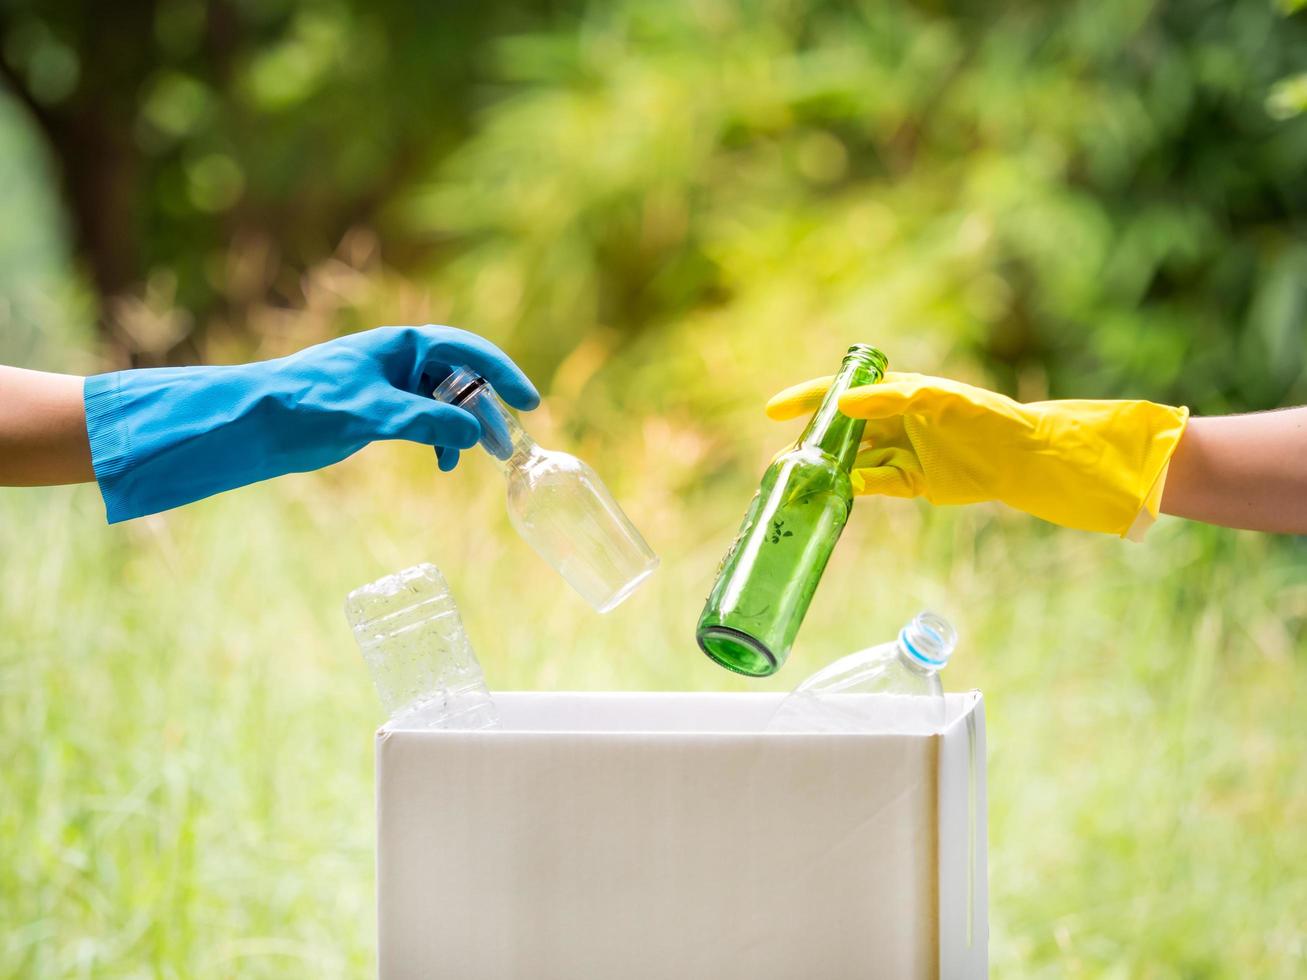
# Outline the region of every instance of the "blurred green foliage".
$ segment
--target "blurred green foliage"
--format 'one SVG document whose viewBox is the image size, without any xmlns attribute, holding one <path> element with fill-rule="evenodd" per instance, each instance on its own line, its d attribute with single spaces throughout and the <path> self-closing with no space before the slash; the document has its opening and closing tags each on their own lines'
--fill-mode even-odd
<svg viewBox="0 0 1307 980">
<path fill-rule="evenodd" d="M 38 367 L 75 366 L 78 358 L 70 356 L 72 349 L 88 340 L 87 324 L 75 321 L 77 312 L 84 312 L 85 304 L 77 303 L 83 294 L 68 274 L 69 252 L 66 225 L 57 195 L 46 177 L 48 161 L 41 145 L 33 136 L 18 106 L 0 97 L 0 186 L 6 189 L 0 226 L 0 362 Z M 95 362 L 88 356 L 82 364 L 89 368 Z"/>
<path fill-rule="evenodd" d="M 107 296 L 142 289 L 148 280 L 164 287 L 169 298 L 195 315 L 171 333 L 141 341 L 119 331 L 114 339 L 148 358 L 171 351 L 194 357 L 186 336 L 203 333 L 208 316 L 235 304 L 269 298 L 311 263 L 327 256 L 350 226 L 375 220 L 381 205 L 464 137 L 475 98 L 474 58 L 487 35 L 535 23 L 549 4 L 475 5 L 298 0 L 123 0 L 108 15 L 102 5 L 84 0 L 4 0 L 0 5 L 0 79 L 25 106 L 55 154 L 79 251 L 96 286 Z M 288 276 L 234 286 L 226 280 L 225 252 L 229 246 L 269 251 Z M 394 239 L 396 255 L 404 254 L 406 242 Z M 112 311 L 106 310 L 104 327 L 115 327 Z"/>
<path fill-rule="evenodd" d="M 985 689 L 990 730 L 992 944 L 995 976 L 1301 977 L 1307 957 L 1303 860 L 1307 604 L 1299 544 L 1164 521 L 1143 547 L 1051 528 L 1001 510 L 861 500 L 785 672 L 760 686 L 726 674 L 695 650 L 690 633 L 713 571 L 767 459 L 795 429 L 765 423 L 759 406 L 776 387 L 832 369 L 849 342 L 878 342 L 898 368 L 956 375 L 1024 396 L 1134 394 L 1220 412 L 1307 401 L 1307 112 L 1307 13 L 1300 2 L 822 3 L 815 0 L 410 5 L 329 0 L 0 3 L 0 334 L 0 359 L 71 370 L 168 360 L 261 358 L 380 322 L 452 322 L 487 333 L 524 362 L 546 395 L 527 423 L 536 436 L 594 462 L 663 558 L 663 570 L 621 610 L 596 618 L 541 567 L 507 524 L 497 477 L 475 453 L 447 478 L 420 447 L 379 445 L 324 473 L 294 476 L 120 527 L 105 528 L 95 489 L 0 491 L 0 747 L 0 976 L 361 976 L 372 964 L 370 729 L 379 714 L 338 605 L 347 589 L 417 561 L 436 561 L 450 579 L 494 689 L 783 689 L 837 655 L 884 638 L 924 605 L 951 615 L 964 636 L 948 685 Z"/>
<path fill-rule="evenodd" d="M 717 0 L 695 3 L 457 5 L 172 0 L 124 4 L 104 23 L 85 2 L 1 4 L 5 72 L 49 137 L 62 169 L 83 255 L 108 293 L 139 291 L 188 311 L 161 330 L 114 333 L 141 358 L 192 355 L 219 314 L 243 330 L 249 303 L 294 301 L 295 275 L 330 255 L 348 228 L 361 224 L 381 231 L 388 262 L 453 291 L 451 315 L 511 328 L 537 368 L 555 365 L 600 322 L 621 342 L 729 307 L 750 307 L 779 276 L 807 295 L 796 319 L 841 319 L 870 331 L 922 333 L 986 368 L 1004 388 L 1026 395 L 1146 394 L 1208 411 L 1262 408 L 1307 398 L 1302 320 L 1307 306 L 1307 118 L 1301 112 L 1307 21 L 1291 4 L 1178 2 L 935 4 Z M 269 256 L 256 275 L 233 275 L 229 249 Z"/>
<path fill-rule="evenodd" d="M 627 334 L 682 322 L 708 309 L 764 303 L 781 279 L 804 295 L 793 329 L 819 318 L 859 324 L 868 336 L 917 331 L 980 361 L 1005 388 L 1034 395 L 1146 394 L 1208 411 L 1267 407 L 1307 397 L 1303 320 L 1307 310 L 1307 120 L 1291 115 L 1296 82 L 1279 80 L 1307 59 L 1307 19 L 1285 18 L 1261 0 L 1239 3 L 922 4 L 718 3 L 675 5 L 634 0 L 595 13 L 575 29 L 506 39 L 497 44 L 496 70 L 508 89 L 412 213 L 415 221 L 462 239 L 492 301 L 475 312 L 518 324 L 523 341 L 544 348 L 579 339 L 596 320 Z"/>
</svg>

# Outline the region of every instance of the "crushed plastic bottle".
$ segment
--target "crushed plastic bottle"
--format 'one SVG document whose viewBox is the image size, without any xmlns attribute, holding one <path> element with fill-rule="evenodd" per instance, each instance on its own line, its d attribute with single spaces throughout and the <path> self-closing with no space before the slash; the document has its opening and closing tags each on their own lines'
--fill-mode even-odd
<svg viewBox="0 0 1307 980">
<path fill-rule="evenodd" d="M 407 728 L 452 729 L 480 729 L 498 727 L 501 720 L 462 624 L 460 614 L 445 580 L 436 566 L 425 563 L 388 576 L 349 593 L 344 609 L 381 701 L 393 726 Z"/>
<path fill-rule="evenodd" d="M 949 622 L 938 614 L 923 611 L 901 630 L 897 640 L 845 656 L 804 680 L 782 703 L 767 726 L 767 731 L 898 734 L 936 734 L 945 728 L 946 711 L 939 671 L 946 665 L 957 643 L 957 633 Z"/>
</svg>

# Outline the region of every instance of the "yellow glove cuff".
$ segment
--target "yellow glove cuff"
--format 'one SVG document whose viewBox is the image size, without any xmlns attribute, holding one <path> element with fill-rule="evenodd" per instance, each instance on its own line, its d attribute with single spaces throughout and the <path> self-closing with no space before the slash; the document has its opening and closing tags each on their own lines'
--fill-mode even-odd
<svg viewBox="0 0 1307 980">
<path fill-rule="evenodd" d="M 1188 407 L 1155 406 L 1173 414 L 1173 423 L 1159 431 L 1154 440 L 1154 455 L 1160 457 L 1160 469 L 1153 480 L 1131 525 L 1121 534 L 1122 538 L 1140 543 L 1159 517 L 1161 503 L 1169 470 L 1170 461 L 1185 431 L 1189 417 Z"/>
<path fill-rule="evenodd" d="M 1161 469 L 1153 483 L 1134 521 L 1122 537 L 1135 542 L 1141 542 L 1158 518 L 1171 458 L 1180 441 L 1187 426 L 1189 415 L 1188 408 L 1182 406 L 1172 410 L 1177 413 L 1176 424 L 1162 435 L 1162 440 L 1165 456 Z"/>
</svg>

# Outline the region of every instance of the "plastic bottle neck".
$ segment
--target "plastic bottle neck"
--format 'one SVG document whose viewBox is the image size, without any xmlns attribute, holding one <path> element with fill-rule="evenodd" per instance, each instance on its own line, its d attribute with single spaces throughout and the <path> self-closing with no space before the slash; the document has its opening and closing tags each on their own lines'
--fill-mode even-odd
<svg viewBox="0 0 1307 980">
<path fill-rule="evenodd" d="M 799 448 L 815 449 L 834 457 L 845 471 L 851 470 L 865 429 L 865 421 L 850 418 L 839 411 L 839 399 L 849 389 L 879 382 L 887 363 L 885 356 L 876 348 L 865 345 L 856 345 L 850 348 L 821 405 L 808 424 L 799 440 Z"/>
<path fill-rule="evenodd" d="M 915 674 L 925 677 L 936 675 L 939 668 L 925 663 L 913 654 L 900 638 L 896 643 L 897 651 L 897 658 L 901 666 Z"/>
<path fill-rule="evenodd" d="M 957 634 L 951 624 L 943 616 L 927 611 L 919 614 L 901 629 L 897 641 L 900 660 L 919 673 L 935 674 L 947 664 L 956 644 Z"/>
<path fill-rule="evenodd" d="M 472 414 L 481 426 L 480 444 L 506 477 L 529 466 L 534 459 L 542 455 L 543 451 L 522 426 L 513 412 L 500 400 L 486 380 L 465 368 L 456 370 L 437 387 L 433 396 Z"/>
<path fill-rule="evenodd" d="M 535 458 L 539 457 L 543 452 L 540 446 L 522 426 L 515 416 L 506 411 L 501 413 L 503 424 L 502 431 L 496 432 L 489 438 L 483 437 L 483 443 L 496 466 L 505 476 L 529 467 Z"/>
</svg>

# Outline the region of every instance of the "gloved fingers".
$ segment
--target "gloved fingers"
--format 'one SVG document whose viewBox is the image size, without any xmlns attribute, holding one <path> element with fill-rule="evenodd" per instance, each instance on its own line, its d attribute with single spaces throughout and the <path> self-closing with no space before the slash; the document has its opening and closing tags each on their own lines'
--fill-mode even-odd
<svg viewBox="0 0 1307 980">
<path fill-rule="evenodd" d="M 888 418 L 867 420 L 859 450 L 861 460 L 874 450 L 883 450 L 894 447 L 910 452 L 914 452 L 914 446 L 908 434 L 903 416 L 893 416 Z"/>
<path fill-rule="evenodd" d="M 767 403 L 765 409 L 767 415 L 770 419 L 782 421 L 810 414 L 819 406 L 832 380 L 832 375 L 812 379 L 787 388 L 774 395 Z"/>
<path fill-rule="evenodd" d="M 834 376 L 825 376 L 812 379 L 785 389 L 773 396 L 768 402 L 765 410 L 769 418 L 780 421 L 811 414 L 819 407 Z M 867 388 L 876 388 L 908 378 L 916 378 L 921 376 L 894 372 L 886 372 L 881 382 Z"/>
<path fill-rule="evenodd" d="M 886 446 L 867 449 L 859 453 L 851 477 L 855 493 L 859 495 L 880 495 L 904 498 L 926 496 L 926 482 L 917 457 L 910 449 L 896 446 Z"/>
<path fill-rule="evenodd" d="M 959 400 L 975 401 L 968 393 L 981 391 L 966 385 L 946 379 L 908 373 L 897 373 L 880 383 L 852 388 L 840 398 L 840 411 L 851 417 L 872 420 L 889 418 L 908 414 L 932 417 Z"/>
<path fill-rule="evenodd" d="M 465 449 L 475 445 L 481 436 L 480 424 L 472 414 L 460 408 L 422 396 L 403 394 L 380 408 L 383 415 L 376 438 L 385 439 L 400 439 L 452 449 Z"/>
<path fill-rule="evenodd" d="M 450 327 L 429 326 L 420 329 L 422 336 L 432 341 L 422 355 L 422 370 L 437 384 L 448 375 L 450 366 L 466 366 L 488 380 L 500 397 L 513 408 L 527 412 L 538 406 L 540 399 L 539 393 L 525 374 L 498 346 L 483 338 L 464 330 Z"/>
<path fill-rule="evenodd" d="M 853 478 L 855 493 L 861 496 L 880 495 L 908 499 L 924 496 L 924 490 L 911 472 L 888 466 L 854 471 Z"/>
<path fill-rule="evenodd" d="M 458 464 L 460 456 L 460 450 L 452 447 L 437 445 L 434 447 L 439 469 L 442 472 L 449 472 L 455 469 Z"/>
</svg>

